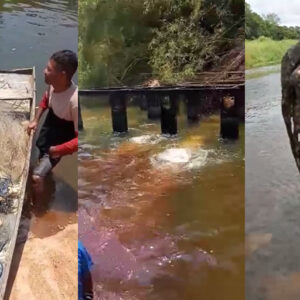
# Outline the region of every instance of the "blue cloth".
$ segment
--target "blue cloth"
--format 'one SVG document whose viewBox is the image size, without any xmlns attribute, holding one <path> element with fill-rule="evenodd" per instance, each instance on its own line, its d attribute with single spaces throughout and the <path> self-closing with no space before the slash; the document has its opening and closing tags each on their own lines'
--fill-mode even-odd
<svg viewBox="0 0 300 300">
<path fill-rule="evenodd" d="M 89 254 L 86 249 L 80 241 L 78 241 L 78 298 L 79 300 L 83 300 L 84 298 L 84 292 L 83 288 L 84 276 L 90 271 L 93 264 L 93 263 Z"/>
</svg>

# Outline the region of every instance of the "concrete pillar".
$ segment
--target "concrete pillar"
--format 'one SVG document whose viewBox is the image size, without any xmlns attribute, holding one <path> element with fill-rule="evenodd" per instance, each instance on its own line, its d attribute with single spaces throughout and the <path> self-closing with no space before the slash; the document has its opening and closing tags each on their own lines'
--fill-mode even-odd
<svg viewBox="0 0 300 300">
<path fill-rule="evenodd" d="M 221 123 L 220 134 L 222 138 L 231 139 L 237 139 L 239 135 L 239 121 L 237 107 L 236 102 L 237 104 L 237 98 L 232 95 L 234 94 L 227 92 L 229 93 L 224 93 L 221 97 L 221 110 L 220 114 L 221 118 Z"/>
<path fill-rule="evenodd" d="M 147 100 L 147 101 L 148 119 L 159 119 L 161 116 L 161 111 L 160 98 L 157 92 L 150 92 L 150 91 L 146 94 Z"/>
<path fill-rule="evenodd" d="M 147 109 L 147 100 L 146 95 L 140 95 L 139 98 L 139 104 L 140 108 L 142 111 L 146 111 Z"/>
<path fill-rule="evenodd" d="M 173 135 L 177 134 L 177 121 L 176 117 L 178 109 L 178 101 L 177 94 L 173 93 L 172 93 L 168 95 L 162 95 L 161 100 L 161 128 L 162 134 L 168 134 Z"/>
<path fill-rule="evenodd" d="M 187 99 L 186 106 L 187 113 L 187 117 L 189 121 L 196 122 L 198 121 L 200 116 L 199 112 L 199 108 L 201 104 L 200 98 L 199 95 L 199 91 L 192 91 L 186 94 Z"/>
<path fill-rule="evenodd" d="M 78 130 L 82 130 L 84 129 L 82 117 L 81 110 L 80 102 L 80 98 L 79 97 L 78 106 Z"/>
<path fill-rule="evenodd" d="M 123 132 L 127 132 L 128 130 L 127 118 L 126 101 L 126 95 L 122 93 L 112 93 L 110 96 L 110 101 L 112 117 L 112 123 L 113 131 L 122 133 Z"/>
</svg>

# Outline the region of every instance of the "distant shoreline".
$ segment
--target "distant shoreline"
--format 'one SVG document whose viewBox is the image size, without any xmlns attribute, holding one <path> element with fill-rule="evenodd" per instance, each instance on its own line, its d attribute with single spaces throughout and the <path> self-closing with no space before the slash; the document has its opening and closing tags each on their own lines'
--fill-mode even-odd
<svg viewBox="0 0 300 300">
<path fill-rule="evenodd" d="M 280 64 L 281 60 L 283 56 L 290 47 L 296 44 L 299 40 L 292 40 L 286 39 L 278 41 L 273 40 L 269 38 L 263 37 L 253 40 L 245 40 L 245 66 L 246 70 L 252 69 L 254 68 L 273 65 Z"/>
<path fill-rule="evenodd" d="M 248 69 L 246 70 L 245 75 L 246 80 L 252 79 L 264 76 L 275 73 L 280 73 L 281 69 L 280 63 L 275 65 L 271 65 L 254 68 Z"/>
</svg>

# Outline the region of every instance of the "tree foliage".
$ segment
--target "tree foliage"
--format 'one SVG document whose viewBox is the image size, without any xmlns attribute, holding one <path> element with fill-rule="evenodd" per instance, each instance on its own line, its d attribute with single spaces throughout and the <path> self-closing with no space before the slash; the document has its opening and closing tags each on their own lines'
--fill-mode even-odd
<svg viewBox="0 0 300 300">
<path fill-rule="evenodd" d="M 230 49 L 243 44 L 244 34 L 244 0 L 238 0 L 103 0 L 80 0 L 79 5 L 79 33 L 80 85 L 85 87 L 98 86 L 129 85 L 140 83 L 150 76 L 166 82 L 176 82 L 191 78 L 198 72 L 218 64 L 222 55 Z"/>
<path fill-rule="evenodd" d="M 258 38 L 262 36 L 268 37 L 274 40 L 291 39 L 299 39 L 300 35 L 300 27 L 295 27 L 279 26 L 280 18 L 276 14 L 272 13 L 268 14 L 264 16 L 261 16 L 256 13 L 252 11 L 250 5 L 246 3 L 246 8 L 245 33 L 246 39 L 252 40 Z"/>
</svg>

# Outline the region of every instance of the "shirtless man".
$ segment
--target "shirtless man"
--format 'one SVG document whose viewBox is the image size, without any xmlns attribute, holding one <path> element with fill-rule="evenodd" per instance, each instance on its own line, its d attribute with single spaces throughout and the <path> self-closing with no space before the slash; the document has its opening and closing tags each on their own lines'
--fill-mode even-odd
<svg viewBox="0 0 300 300">
<path fill-rule="evenodd" d="M 30 122 L 27 129 L 28 133 L 36 130 L 40 119 L 44 112 L 48 109 L 48 113 L 42 127 L 38 138 L 36 144 L 40 151 L 39 160 L 39 164 L 34 168 L 32 177 L 33 181 L 33 186 L 36 193 L 41 193 L 43 189 L 44 178 L 56 165 L 60 160 L 62 156 L 76 152 L 78 148 L 78 87 L 73 83 L 72 78 L 77 69 L 78 63 L 76 54 L 69 50 L 63 50 L 55 53 L 51 56 L 44 71 L 44 75 L 45 81 L 49 86 L 44 94 L 39 106 L 37 113 L 34 120 Z"/>
</svg>

